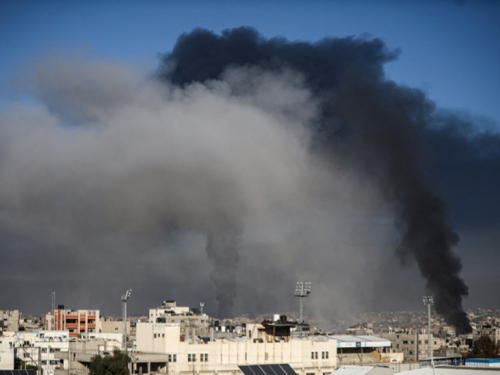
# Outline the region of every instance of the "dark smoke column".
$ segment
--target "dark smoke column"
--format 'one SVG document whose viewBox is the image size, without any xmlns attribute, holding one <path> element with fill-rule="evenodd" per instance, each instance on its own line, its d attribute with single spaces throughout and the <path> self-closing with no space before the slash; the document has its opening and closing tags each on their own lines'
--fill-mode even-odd
<svg viewBox="0 0 500 375">
<path fill-rule="evenodd" d="M 398 51 L 389 51 L 381 40 L 357 38 L 328 38 L 315 43 L 289 42 L 283 38 L 265 39 L 253 29 L 240 28 L 224 31 L 221 36 L 205 30 L 196 30 L 180 37 L 173 51 L 164 57 L 159 78 L 182 86 L 190 83 L 218 79 L 227 68 L 238 66 L 255 66 L 272 71 L 279 71 L 284 68 L 299 72 L 321 106 L 321 114 L 317 122 L 311 125 L 316 140 L 311 151 L 322 157 L 326 156 L 348 168 L 371 176 L 387 200 L 395 209 L 396 225 L 403 237 L 397 252 L 403 261 L 415 260 L 427 282 L 426 286 L 435 297 L 436 311 L 444 317 L 448 323 L 454 325 L 459 333 L 470 332 L 471 328 L 462 307 L 462 298 L 468 294 L 467 287 L 460 277 L 461 261 L 450 251 L 457 243 L 458 237 L 450 227 L 443 203 L 434 192 L 425 172 L 426 133 L 434 115 L 434 106 L 420 91 L 399 86 L 385 79 L 383 64 L 396 58 Z M 215 233 L 209 242 L 220 243 L 219 246 L 208 246 L 209 253 L 219 254 L 212 259 L 228 255 L 234 241 L 229 233 L 219 240 Z M 216 280 L 223 275 L 212 274 L 218 285 L 227 284 L 236 275 L 230 274 L 221 280 Z M 227 303 L 219 295 L 221 306 Z"/>
<path fill-rule="evenodd" d="M 239 250 L 238 250 L 241 233 L 240 225 L 222 214 L 214 219 L 207 232 L 207 239 L 206 250 L 208 258 L 213 267 L 210 277 L 216 288 L 216 297 L 218 305 L 217 317 L 221 318 L 226 318 L 233 317 L 234 303 L 237 294 L 236 275 L 238 270 L 239 260 Z"/>
</svg>

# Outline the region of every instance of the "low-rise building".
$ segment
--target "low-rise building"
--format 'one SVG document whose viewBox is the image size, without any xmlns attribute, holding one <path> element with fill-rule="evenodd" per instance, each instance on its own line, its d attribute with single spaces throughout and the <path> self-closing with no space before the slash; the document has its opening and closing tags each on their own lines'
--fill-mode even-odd
<svg viewBox="0 0 500 375">
<path fill-rule="evenodd" d="M 193 340 L 196 336 L 205 337 L 209 335 L 209 317 L 198 309 L 195 309 L 187 307 L 177 306 L 176 301 L 170 300 L 172 301 L 164 301 L 161 306 L 154 309 L 149 309 L 149 323 L 178 323 L 180 326 L 180 332 L 182 340 Z"/>
<path fill-rule="evenodd" d="M 9 347 L 14 348 L 16 357 L 21 361 L 21 366 L 31 365 L 43 369 L 44 374 L 49 375 L 53 375 L 57 369 L 68 369 L 68 362 L 56 358 L 56 353 L 68 351 L 70 335 L 68 331 L 49 331 L 41 330 L 30 332 L 11 332 L 7 339 Z"/>
<path fill-rule="evenodd" d="M 133 356 L 134 367 L 136 372 L 148 373 L 152 371 L 159 371 L 186 375 L 195 373 L 214 374 L 230 374 L 239 373 L 238 366 L 252 364 L 264 364 L 289 363 L 299 375 L 322 375 L 334 371 L 337 363 L 337 343 L 335 339 L 325 336 L 293 337 L 290 333 L 292 326 L 289 322 L 278 322 L 264 325 L 247 324 L 245 335 L 221 339 L 198 339 L 193 341 L 182 339 L 181 327 L 179 323 L 165 323 L 150 322 L 146 323 L 137 323 L 137 346 Z"/>
<path fill-rule="evenodd" d="M 399 352 L 403 352 L 405 362 L 415 362 L 427 358 L 429 350 L 428 334 L 410 330 L 391 333 L 381 333 L 379 336 L 391 341 L 393 350 Z M 446 346 L 446 340 L 431 335 L 431 349 L 433 352 L 441 348 Z"/>
</svg>

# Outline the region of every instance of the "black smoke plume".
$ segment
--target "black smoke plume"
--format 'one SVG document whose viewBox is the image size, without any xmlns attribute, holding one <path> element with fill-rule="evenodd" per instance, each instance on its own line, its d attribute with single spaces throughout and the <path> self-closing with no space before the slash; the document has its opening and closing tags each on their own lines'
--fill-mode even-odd
<svg viewBox="0 0 500 375">
<path fill-rule="evenodd" d="M 205 30 L 196 30 L 180 37 L 173 51 L 164 57 L 160 72 L 160 78 L 179 86 L 219 79 L 229 67 L 254 67 L 275 72 L 287 69 L 299 72 L 320 104 L 321 114 L 313 126 L 314 140 L 311 152 L 342 161 L 343 167 L 365 172 L 376 181 L 384 197 L 393 205 L 396 212 L 396 225 L 402 236 L 397 252 L 403 263 L 415 260 L 430 292 L 435 296 L 437 311 L 461 333 L 470 332 L 471 328 L 462 306 L 462 298 L 468 295 L 468 288 L 460 277 L 461 261 L 451 250 L 458 243 L 458 234 L 451 228 L 444 204 L 435 191 L 427 173 L 427 136 L 435 120 L 435 106 L 421 91 L 397 85 L 384 77 L 383 64 L 395 60 L 399 51 L 390 51 L 380 39 L 350 38 L 327 38 L 316 43 L 290 42 L 282 38 L 266 39 L 251 28 L 240 28 L 224 31 L 221 36 Z M 208 253 L 225 257 L 232 251 L 236 254 L 237 242 L 228 234 L 228 238 L 220 241 L 209 236 Z M 231 302 L 218 300 L 228 307 Z M 215 281 L 221 285 L 227 281 Z M 238 255 L 233 255 L 236 264 Z"/>
</svg>

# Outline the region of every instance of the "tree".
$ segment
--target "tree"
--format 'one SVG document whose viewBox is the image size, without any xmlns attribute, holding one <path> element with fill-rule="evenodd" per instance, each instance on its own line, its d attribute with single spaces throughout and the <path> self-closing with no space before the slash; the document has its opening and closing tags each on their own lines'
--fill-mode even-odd
<svg viewBox="0 0 500 375">
<path fill-rule="evenodd" d="M 112 356 L 108 354 L 104 356 L 99 355 L 93 356 L 90 363 L 89 368 L 90 375 L 130 375 L 128 366 L 132 359 L 125 353 L 119 350 L 114 350 L 113 354 Z"/>
<path fill-rule="evenodd" d="M 489 336 L 483 335 L 478 339 L 474 341 L 473 346 L 472 353 L 472 357 L 477 358 L 499 358 L 499 354 L 500 344 L 496 344 Z"/>
</svg>

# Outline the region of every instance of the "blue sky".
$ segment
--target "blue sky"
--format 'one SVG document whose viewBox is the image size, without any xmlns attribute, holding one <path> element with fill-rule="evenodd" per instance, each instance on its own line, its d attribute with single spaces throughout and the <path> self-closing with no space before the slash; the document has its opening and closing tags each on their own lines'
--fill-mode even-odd
<svg viewBox="0 0 500 375">
<path fill-rule="evenodd" d="M 326 37 L 358 36 L 366 34 L 383 39 L 390 49 L 401 48 L 399 60 L 385 65 L 388 77 L 400 83 L 422 89 L 440 106 L 484 116 L 500 123 L 500 75 L 497 70 L 500 65 L 500 3 L 496 1 L 454 1 L 450 0 L 430 1 L 338 1 L 148 1 L 144 2 L 122 1 L 17 1 L 3 2 L 0 9 L 0 79 L 1 87 L 0 100 L 7 102 L 13 98 L 9 83 L 10 77 L 18 72 L 19 66 L 47 52 L 72 53 L 84 51 L 88 55 L 108 58 L 153 70 L 158 65 L 158 54 L 169 52 L 179 35 L 199 26 L 218 32 L 228 28 L 252 25 L 267 37 L 282 36 L 288 39 L 313 41 Z"/>
</svg>

